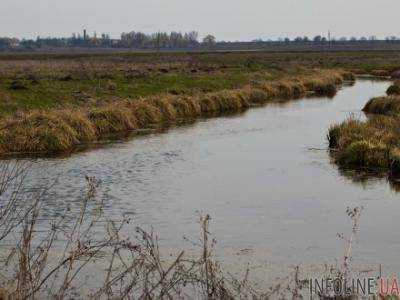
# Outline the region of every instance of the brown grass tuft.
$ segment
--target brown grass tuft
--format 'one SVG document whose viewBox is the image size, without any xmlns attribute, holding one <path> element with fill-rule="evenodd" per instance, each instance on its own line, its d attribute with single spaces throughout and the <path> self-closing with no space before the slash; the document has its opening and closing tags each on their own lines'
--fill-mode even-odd
<svg viewBox="0 0 400 300">
<path fill-rule="evenodd" d="M 83 112 L 75 110 L 63 110 L 55 113 L 77 132 L 77 139 L 81 142 L 85 143 L 95 141 L 97 137 L 97 134 L 95 126 L 93 124 Z"/>
<path fill-rule="evenodd" d="M 169 101 L 176 111 L 177 117 L 180 119 L 193 119 L 199 116 L 200 116 L 201 112 L 202 111 L 201 106 L 198 101 L 195 100 L 191 97 L 177 97 L 169 99 L 171 100 Z"/>
<path fill-rule="evenodd" d="M 160 96 L 158 97 L 153 97 L 147 100 L 149 103 L 159 109 L 160 113 L 161 113 L 163 122 L 167 122 L 170 123 L 175 121 L 177 117 L 177 112 L 173 105 L 172 106 L 170 96 Z"/>
<path fill-rule="evenodd" d="M 75 145 L 79 143 L 78 132 L 72 127 L 62 118 L 61 118 L 56 114 L 43 111 L 37 111 L 23 116 L 23 117 L 7 122 L 0 132 L 0 142 L 3 152 L 46 152 L 71 150 L 70 149 Z"/>
<path fill-rule="evenodd" d="M 392 96 L 388 97 L 381 97 L 373 98 L 367 102 L 363 109 L 364 112 L 373 114 L 394 115 L 399 115 L 400 111 L 400 97 Z"/>
<path fill-rule="evenodd" d="M 201 112 L 204 115 L 215 113 L 218 111 L 219 111 L 219 107 L 213 97 L 209 94 L 203 94 L 199 96 L 198 96 L 197 100 L 200 106 Z"/>
<path fill-rule="evenodd" d="M 125 107 L 121 105 L 108 105 L 108 106 L 97 108 L 90 111 L 88 115 L 90 120 L 92 121 L 99 135 L 103 135 L 108 134 L 115 133 L 132 130 L 137 128 L 136 121 L 132 112 Z"/>
<path fill-rule="evenodd" d="M 395 95 L 400 95 L 400 82 L 398 81 L 395 82 L 395 83 L 388 88 L 386 92 L 388 96 Z"/>
<path fill-rule="evenodd" d="M 392 171 L 394 167 L 400 170 L 400 164 L 397 163 L 398 159 L 397 150 L 400 146 L 400 119 L 395 117 L 377 116 L 371 118 L 364 122 L 358 120 L 350 119 L 338 125 L 332 126 L 329 130 L 328 138 L 330 147 L 336 150 L 333 154 L 338 164 L 343 167 L 359 168 L 373 170 Z"/>
<path fill-rule="evenodd" d="M 162 122 L 163 118 L 163 116 L 159 109 L 155 106 L 151 105 L 151 104 L 144 100 L 139 100 L 131 104 L 131 108 L 134 115 L 137 121 L 138 127 L 141 129 L 146 129 L 152 127 L 155 125 L 159 126 L 158 125 Z"/>
</svg>

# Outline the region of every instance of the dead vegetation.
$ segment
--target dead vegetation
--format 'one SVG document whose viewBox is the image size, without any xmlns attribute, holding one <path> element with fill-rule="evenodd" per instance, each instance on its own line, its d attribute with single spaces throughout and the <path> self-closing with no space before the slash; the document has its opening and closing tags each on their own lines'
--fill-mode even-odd
<svg viewBox="0 0 400 300">
<path fill-rule="evenodd" d="M 361 169 L 380 173 L 387 172 L 392 176 L 398 176 L 400 173 L 400 145 L 399 141 L 400 131 L 400 119 L 396 117 L 374 116 L 364 122 L 351 118 L 341 124 L 332 126 L 329 130 L 328 138 L 330 147 L 334 149 L 332 154 L 336 161 L 341 167 Z"/>
<path fill-rule="evenodd" d="M 398 96 L 389 96 L 387 97 L 379 97 L 369 100 L 363 109 L 364 112 L 370 114 L 378 114 L 391 116 L 395 116 L 399 114 L 400 112 L 400 97 Z"/>
<path fill-rule="evenodd" d="M 26 194 L 22 189 L 28 170 L 27 165 L 18 163 L 1 163 L 0 182 L 0 241 L 7 241 L 7 247 L 2 248 L 0 266 L 0 299 L 65 299 L 78 298 L 103 299 L 301 299 L 309 293 L 307 279 L 302 279 L 299 266 L 286 278 L 282 278 L 273 284 L 267 282 L 260 286 L 251 282 L 250 268 L 245 269 L 242 278 L 237 278 L 225 270 L 215 257 L 216 239 L 212 236 L 210 227 L 211 217 L 206 214 L 199 218 L 200 235 L 191 242 L 196 247 L 195 252 L 180 251 L 173 255 L 165 255 L 159 245 L 157 235 L 137 227 L 134 232 L 123 230 L 133 220 L 127 219 L 109 220 L 103 211 L 104 199 L 96 196 L 100 184 L 94 177 L 86 177 L 87 188 L 77 202 L 78 208 L 67 206 L 64 212 L 54 217 L 42 219 L 43 196 L 51 191 L 47 188 Z M 358 229 L 362 208 L 347 209 L 347 213 L 352 221 L 352 230 L 349 236 L 337 234 L 345 243 L 345 251 L 340 260 L 340 265 L 327 267 L 323 278 L 334 280 L 350 280 L 355 274 L 352 265 L 352 249 Z M 321 294 L 313 294 L 321 299 L 357 299 L 353 290 L 343 290 L 332 298 L 332 290 L 328 290 Z M 104 233 L 99 234 L 98 226 L 104 227 Z"/>
<path fill-rule="evenodd" d="M 395 94 L 399 83 L 395 82 L 387 91 L 388 96 L 378 97 L 369 100 L 362 110 L 368 115 L 367 121 L 361 121 L 351 118 L 341 124 L 335 125 L 330 128 L 328 136 L 329 145 L 333 150 L 332 155 L 337 163 L 342 167 L 347 168 L 357 168 L 380 173 L 387 172 L 393 177 L 400 175 L 400 130 L 400 97 Z"/>
<path fill-rule="evenodd" d="M 193 95 L 167 95 L 153 96 L 136 100 L 111 102 L 92 107 L 82 108 L 55 109 L 25 112 L 3 120 L 0 129 L 0 154 L 19 153 L 50 153 L 70 151 L 74 150 L 77 146 L 99 140 L 106 136 L 119 134 L 141 129 L 158 128 L 167 126 L 177 122 L 185 122 L 212 115 L 216 116 L 228 112 L 240 112 L 252 106 L 259 105 L 278 99 L 293 99 L 312 94 L 323 95 L 331 95 L 344 80 L 354 80 L 353 75 L 347 72 L 315 70 L 314 75 L 290 78 L 284 80 L 265 82 L 235 90 L 226 90 L 210 93 L 200 93 Z"/>
<path fill-rule="evenodd" d="M 102 299 L 234 299 L 241 298 L 264 299 L 285 294 L 290 295 L 297 295 L 301 292 L 295 281 L 289 281 L 285 285 L 271 286 L 264 286 L 265 291 L 257 290 L 249 281 L 249 270 L 245 271 L 243 278 L 238 279 L 223 270 L 214 255 L 215 240 L 211 235 L 209 226 L 211 219 L 209 215 L 205 215 L 200 218 L 200 235 L 196 240 L 198 255 L 193 255 L 182 251 L 173 256 L 163 256 L 156 234 L 137 228 L 126 237 L 123 230 L 131 220 L 125 219 L 118 221 L 108 219 L 103 212 L 103 201 L 95 195 L 100 183 L 93 177 L 86 177 L 87 187 L 85 193 L 79 198 L 79 209 L 67 207 L 65 211 L 49 219 L 47 226 L 41 214 L 43 203 L 42 198 L 49 190 L 45 189 L 26 196 L 26 201 L 21 203 L 24 193 L 20 191 L 27 169 L 17 164 L 2 164 L 2 175 L 0 183 L 3 192 L 0 196 L 1 205 L 0 216 L 0 240 L 7 239 L 8 247 L 2 249 L 1 256 L 6 258 L 0 261 L 0 299 L 64 299 L 79 298 Z M 97 233 L 97 226 L 105 226 L 104 236 Z M 89 284 L 87 278 L 92 278 Z"/>
</svg>

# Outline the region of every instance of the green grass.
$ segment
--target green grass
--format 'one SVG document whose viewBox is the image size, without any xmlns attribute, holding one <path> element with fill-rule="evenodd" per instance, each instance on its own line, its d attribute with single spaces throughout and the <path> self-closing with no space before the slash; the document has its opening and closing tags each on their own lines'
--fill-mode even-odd
<svg viewBox="0 0 400 300">
<path fill-rule="evenodd" d="M 78 54 L 36 54 L 32 53 L 0 55 L 0 116 L 14 113 L 19 110 L 26 110 L 72 106 L 90 106 L 94 103 L 118 99 L 131 99 L 167 93 L 192 95 L 199 92 L 213 92 L 221 90 L 240 88 L 248 84 L 257 86 L 257 83 L 292 76 L 311 74 L 314 68 L 323 69 L 339 68 L 354 71 L 358 73 L 390 72 L 400 67 L 400 53 L 380 51 L 378 52 L 326 52 L 304 53 L 235 52 L 173 53 L 128 53 Z M 26 88 L 22 90 L 10 90 L 9 86 L 14 81 L 21 81 Z M 69 75 L 72 80 L 68 81 L 61 80 Z M 134 76 L 128 74 L 133 71 Z"/>
<path fill-rule="evenodd" d="M 208 93 L 203 91 L 192 95 L 160 95 L 140 98 L 135 101 L 120 100 L 101 103 L 93 103 L 84 107 L 37 109 L 32 109 L 2 120 L 0 128 L 0 154 L 20 153 L 18 154 L 48 153 L 72 151 L 83 144 L 101 140 L 104 136 L 125 134 L 130 131 L 166 127 L 174 123 L 192 121 L 199 117 L 206 117 L 210 114 L 216 116 L 225 113 L 241 112 L 253 105 L 259 105 L 278 98 L 292 99 L 307 95 L 307 92 L 330 93 L 332 86 L 336 89 L 348 75 L 347 72 L 320 70 L 311 75 L 292 77 L 273 81 L 269 80 L 258 82 L 257 95 L 253 94 L 254 86 L 248 85 L 240 89 L 226 89 Z M 18 90 L 11 90 L 15 93 L 27 93 L 30 87 L 21 82 L 12 86 Z M 115 95 L 119 93 L 117 84 L 107 82 L 108 90 Z M 232 84 L 229 80 L 217 82 L 218 89 L 227 84 Z M 58 90 L 58 86 L 47 86 L 46 92 Z M 73 81 L 63 82 L 62 85 L 72 85 Z M 78 82 L 81 86 L 86 81 L 82 80 Z M 98 93 L 105 92 L 99 88 Z"/>
<path fill-rule="evenodd" d="M 264 80 L 270 78 L 268 75 L 247 73 L 243 73 L 235 70 L 234 72 L 205 75 L 186 75 L 177 73 L 173 74 L 155 75 L 146 78 L 128 79 L 118 75 L 111 79 L 85 79 L 66 81 L 43 79 L 39 80 L 35 83 L 27 79 L 17 80 L 27 89 L 15 90 L 10 90 L 10 86 L 14 80 L 10 79 L 0 79 L 0 114 L 4 115 L 12 113 L 18 110 L 26 110 L 52 108 L 71 105 L 74 106 L 84 106 L 93 104 L 91 101 L 107 100 L 111 98 L 130 99 L 165 93 L 178 94 L 187 94 L 191 95 L 197 92 L 212 92 L 220 90 L 239 88 L 251 82 L 252 78 L 260 77 Z"/>
</svg>

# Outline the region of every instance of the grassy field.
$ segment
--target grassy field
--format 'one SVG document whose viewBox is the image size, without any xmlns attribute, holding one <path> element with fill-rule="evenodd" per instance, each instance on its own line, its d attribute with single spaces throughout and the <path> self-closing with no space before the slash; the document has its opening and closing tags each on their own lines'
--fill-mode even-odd
<svg viewBox="0 0 400 300">
<path fill-rule="evenodd" d="M 217 114 L 245 109 L 250 106 L 279 98 L 295 98 L 311 92 L 330 95 L 342 81 L 354 78 L 348 73 L 388 76 L 400 67 L 400 54 L 394 52 L 278 53 L 256 52 L 221 52 L 217 53 L 159 53 L 55 54 L 30 54 L 0 55 L 0 153 L 54 152 L 70 150 L 79 145 L 98 140 L 106 135 L 168 124 L 180 120 L 189 120 L 212 113 Z"/>
<path fill-rule="evenodd" d="M 44 55 L 36 54 L 0 55 L 0 115 L 9 115 L 21 110 L 25 110 L 72 106 L 91 106 L 103 101 L 123 99 L 135 99 L 140 97 L 165 93 L 172 94 L 191 94 L 238 88 L 261 81 L 280 79 L 289 75 L 302 75 L 312 68 L 341 68 L 357 73 L 368 73 L 378 75 L 388 75 L 400 65 L 400 55 L 394 52 L 308 53 L 295 53 L 229 52 L 227 53 L 165 53 L 161 54 L 147 53 L 104 54 Z"/>
<path fill-rule="evenodd" d="M 281 53 L 246 52 L 228 53 L 141 53 L 52 55 L 29 54 L 11 55 L 0 55 L 0 115 L 9 115 L 21 110 L 25 110 L 72 106 L 91 106 L 99 102 L 120 99 L 135 99 L 140 97 L 165 93 L 172 94 L 191 94 L 238 88 L 261 81 L 280 79 L 289 75 L 302 75 L 315 68 L 329 69 L 338 68 L 349 70 L 355 73 L 366 73 L 378 75 L 388 75 L 400 66 L 400 54 L 393 52 Z"/>
</svg>

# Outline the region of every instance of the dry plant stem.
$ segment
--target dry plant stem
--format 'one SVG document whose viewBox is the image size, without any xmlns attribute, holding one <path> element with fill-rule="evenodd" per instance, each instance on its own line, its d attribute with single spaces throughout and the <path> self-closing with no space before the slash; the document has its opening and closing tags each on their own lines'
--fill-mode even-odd
<svg viewBox="0 0 400 300">
<path fill-rule="evenodd" d="M 346 280 L 348 276 L 350 271 L 349 260 L 351 259 L 352 255 L 352 251 L 354 239 L 356 234 L 357 234 L 359 221 L 363 207 L 357 207 L 352 209 L 348 208 L 346 212 L 351 219 L 352 221 L 352 228 L 350 236 L 347 240 L 347 245 L 344 257 L 343 258 L 343 263 L 344 277 Z"/>
<path fill-rule="evenodd" d="M 287 285 L 280 285 L 270 289 L 270 293 L 262 293 L 255 290 L 249 282 L 249 266 L 246 271 L 243 279 L 239 280 L 230 274 L 224 272 L 212 254 L 216 241 L 211 236 L 209 230 L 210 216 L 206 215 L 200 218 L 199 254 L 189 258 L 183 250 L 167 261 L 162 257 L 157 236 L 140 228 L 136 228 L 136 235 L 133 241 L 123 236 L 123 228 L 130 220 L 115 222 L 104 217 L 101 208 L 104 203 L 96 201 L 96 190 L 99 184 L 94 178 L 86 177 L 87 187 L 86 193 L 81 200 L 79 210 L 75 213 L 70 209 L 65 212 L 66 216 L 52 220 L 50 231 L 43 236 L 37 234 L 42 197 L 38 194 L 32 207 L 22 220 L 19 241 L 14 252 L 10 256 L 7 263 L 15 267 L 15 274 L 11 274 L 8 281 L 16 283 L 7 288 L 7 295 L 16 299 L 34 299 L 43 298 L 68 299 L 76 297 L 76 293 L 83 283 L 82 280 L 89 271 L 89 267 L 98 261 L 107 262 L 103 274 L 99 273 L 98 283 L 86 297 L 94 299 L 184 299 L 189 298 L 212 299 L 265 299 L 269 295 L 283 294 L 281 286 L 288 292 Z M 106 235 L 94 238 L 93 228 L 106 220 Z M 64 239 L 62 247 L 56 245 L 60 238 Z M 60 254 L 54 256 L 55 250 Z M 298 288 L 295 293 L 299 294 Z"/>
</svg>

